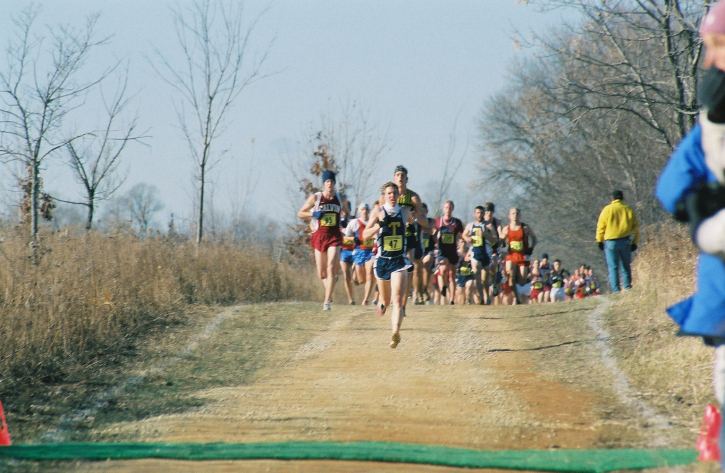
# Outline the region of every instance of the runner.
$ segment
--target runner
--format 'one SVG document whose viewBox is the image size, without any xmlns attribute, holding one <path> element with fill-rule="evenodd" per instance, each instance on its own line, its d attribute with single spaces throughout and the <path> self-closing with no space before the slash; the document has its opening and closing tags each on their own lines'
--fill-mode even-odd
<svg viewBox="0 0 725 473">
<path fill-rule="evenodd" d="M 509 212 L 509 217 L 510 223 L 502 229 L 501 239 L 506 240 L 509 246 L 509 251 L 505 261 L 507 277 L 513 281 L 511 286 L 515 292 L 518 282 L 525 286 L 527 280 L 529 263 L 528 259 L 537 243 L 537 239 L 530 227 L 526 224 L 520 221 L 520 210 L 516 208 L 511 208 Z"/>
<path fill-rule="evenodd" d="M 487 249 L 490 258 L 495 249 L 500 246 L 500 236 L 502 232 L 501 221 L 494 217 L 495 205 L 490 202 L 486 202 L 483 207 L 484 209 L 484 221 L 491 231 L 490 233 L 496 237 L 497 241 L 491 244 Z M 487 290 L 489 295 L 492 291 L 491 287 L 494 283 L 494 282 L 498 268 L 489 266 L 490 267 L 484 269 L 483 280 L 484 290 Z"/>
<path fill-rule="evenodd" d="M 470 303 L 471 294 L 471 290 L 474 284 L 474 278 L 472 268 L 472 258 L 473 254 L 471 250 L 462 238 L 458 243 L 458 249 L 459 261 L 456 274 L 457 296 L 456 304 L 463 305 Z"/>
<path fill-rule="evenodd" d="M 461 238 L 472 245 L 472 258 L 471 262 L 475 287 L 475 296 L 478 300 L 480 304 L 485 304 L 488 298 L 488 291 L 484 284 L 485 280 L 485 270 L 490 264 L 490 255 L 491 251 L 486 243 L 488 241 L 492 246 L 498 242 L 498 234 L 494 235 L 493 225 L 487 224 L 484 220 L 484 207 L 478 205 L 474 210 L 474 215 L 475 221 L 467 223 Z"/>
<path fill-rule="evenodd" d="M 574 284 L 574 292 L 573 299 L 584 299 L 588 294 L 588 287 L 586 279 L 587 275 L 584 269 L 584 264 L 580 268 L 575 271 Z"/>
<path fill-rule="evenodd" d="M 318 277 L 323 281 L 325 289 L 325 298 L 323 304 L 323 310 L 329 310 L 333 293 L 342 243 L 342 235 L 339 228 L 344 209 L 347 205 L 347 201 L 335 192 L 336 177 L 334 172 L 327 170 L 322 173 L 323 190 L 311 195 L 298 212 L 298 218 L 311 218 L 310 225 L 313 231 L 310 238 L 310 243 L 314 250 L 317 273 Z"/>
<path fill-rule="evenodd" d="M 500 261 L 501 261 L 500 256 L 497 250 L 494 250 L 491 255 L 491 264 L 487 270 L 493 273 L 490 281 L 489 290 L 489 300 L 491 304 L 498 305 L 501 303 L 501 296 L 503 289 L 502 285 L 504 277 Z"/>
<path fill-rule="evenodd" d="M 439 277 L 439 287 L 441 291 L 441 304 L 445 304 L 446 297 L 448 297 L 451 305 L 455 300 L 455 287 L 456 289 L 455 276 L 456 270 L 459 259 L 457 251 L 457 243 L 460 238 L 463 231 L 463 225 L 460 220 L 452 216 L 454 208 L 454 203 L 448 199 L 443 205 L 443 216 L 436 218 L 436 226 L 437 230 L 436 235 L 439 253 L 439 260 L 441 264 L 441 273 Z"/>
<path fill-rule="evenodd" d="M 421 206 L 423 218 L 427 220 L 428 224 L 427 230 L 421 229 L 420 237 L 423 250 L 423 256 L 421 259 L 423 266 L 423 293 L 422 297 L 418 302 L 425 303 L 429 302 L 431 298 L 429 293 L 431 284 L 437 277 L 431 278 L 433 271 L 433 265 L 435 261 L 435 250 L 436 246 L 435 233 L 435 219 L 428 218 L 428 208 L 426 204 L 422 202 Z"/>
<path fill-rule="evenodd" d="M 361 305 L 367 305 L 373 289 L 373 251 L 375 243 L 375 238 L 370 238 L 365 240 L 361 238 L 362 234 L 365 229 L 370 212 L 367 204 L 364 203 L 359 206 L 358 211 L 359 217 L 350 221 L 345 231 L 345 235 L 352 238 L 355 244 L 355 248 L 352 255 L 355 268 L 355 272 L 358 282 L 365 285 L 363 299 Z"/>
<path fill-rule="evenodd" d="M 411 287 L 413 287 L 413 297 L 417 299 L 422 298 L 423 288 L 423 265 L 422 261 L 423 251 L 420 239 L 420 232 L 427 230 L 427 220 L 423 220 L 424 224 L 421 224 L 416 221 L 406 226 L 405 235 L 407 242 L 407 256 L 409 260 L 413 262 L 414 268 L 413 277 L 408 279 L 407 287 L 405 292 L 406 296 L 403 302 L 403 308 L 407 305 L 408 294 L 410 294 Z M 414 212 L 415 218 L 423 214 L 421 199 L 417 193 L 407 188 L 408 178 L 408 171 L 403 165 L 399 165 L 395 168 L 393 182 L 397 185 L 399 195 L 398 200 L 398 204 L 402 207 Z"/>
<path fill-rule="evenodd" d="M 597 277 L 594 273 L 594 269 L 590 267 L 588 268 L 589 286 L 591 295 L 600 295 L 600 285 Z"/>
<path fill-rule="evenodd" d="M 544 301 L 544 279 L 542 274 L 540 270 L 540 264 L 538 260 L 533 260 L 531 263 L 531 288 L 530 295 L 529 304 L 533 304 L 540 303 Z"/>
<path fill-rule="evenodd" d="M 375 275 L 378 281 L 379 297 L 377 308 L 379 314 L 383 315 L 392 301 L 391 321 L 392 327 L 391 348 L 396 348 L 401 339 L 399 331 L 405 312 L 405 308 L 403 302 L 406 296 L 408 272 L 412 269 L 412 265 L 406 256 L 405 226 L 414 222 L 414 216 L 409 210 L 398 205 L 398 188 L 392 181 L 382 185 L 381 192 L 385 203 L 378 211 L 374 211 L 362 235 L 364 239 L 376 237 L 378 250 L 374 265 Z"/>
<path fill-rule="evenodd" d="M 552 267 L 548 260 L 548 253 L 543 253 L 541 257 L 539 268 L 542 278 L 544 286 L 543 291 L 543 302 L 548 302 L 550 299 L 551 284 L 550 275 Z"/>
<path fill-rule="evenodd" d="M 550 302 L 563 302 L 565 299 L 565 288 L 566 282 L 561 265 L 561 261 L 557 258 L 553 263 L 553 267 L 550 276 L 551 283 Z"/>
<path fill-rule="evenodd" d="M 349 219 L 351 211 L 351 205 L 348 200 L 346 203 L 346 207 L 347 214 L 342 218 L 340 229 L 343 235 L 343 242 L 340 257 L 340 266 L 342 270 L 343 282 L 349 301 L 349 305 L 355 305 L 353 293 L 353 273 L 354 269 L 353 258 L 353 252 L 355 248 L 354 238 L 351 236 L 345 236 L 345 230 L 349 223 Z M 343 199 L 347 199 L 345 195 L 342 195 Z"/>
</svg>

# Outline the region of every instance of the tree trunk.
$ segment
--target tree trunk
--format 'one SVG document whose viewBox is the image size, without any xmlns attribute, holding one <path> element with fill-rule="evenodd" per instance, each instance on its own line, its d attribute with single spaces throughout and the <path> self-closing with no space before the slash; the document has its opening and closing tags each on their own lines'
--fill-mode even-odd
<svg viewBox="0 0 725 473">
<path fill-rule="evenodd" d="M 205 167 L 203 164 L 200 168 L 200 180 L 199 203 L 198 224 L 196 244 L 200 246 L 202 240 L 203 230 L 203 219 L 204 203 L 205 181 Z"/>
<path fill-rule="evenodd" d="M 38 199 L 39 163 L 34 162 L 31 167 L 32 180 L 31 195 L 31 237 L 33 242 L 37 239 L 39 214 L 38 207 Z"/>
<path fill-rule="evenodd" d="M 88 206 L 88 215 L 87 220 L 86 227 L 85 227 L 87 231 L 90 231 L 92 227 L 93 216 L 94 212 L 94 206 L 92 200 L 91 200 Z"/>
</svg>

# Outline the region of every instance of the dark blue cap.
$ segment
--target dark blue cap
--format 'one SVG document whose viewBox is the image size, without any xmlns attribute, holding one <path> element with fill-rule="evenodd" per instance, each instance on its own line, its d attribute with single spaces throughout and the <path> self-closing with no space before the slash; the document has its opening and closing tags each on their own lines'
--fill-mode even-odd
<svg viewBox="0 0 725 473">
<path fill-rule="evenodd" d="M 333 180 L 331 181 L 336 182 L 336 177 L 334 172 L 330 170 L 327 170 L 322 173 L 322 181 L 323 183 L 328 180 Z"/>
</svg>

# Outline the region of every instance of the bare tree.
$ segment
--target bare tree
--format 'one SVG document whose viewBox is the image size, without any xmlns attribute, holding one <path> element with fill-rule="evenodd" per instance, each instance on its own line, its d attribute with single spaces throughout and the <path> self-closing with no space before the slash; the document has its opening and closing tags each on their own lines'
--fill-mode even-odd
<svg viewBox="0 0 725 473">
<path fill-rule="evenodd" d="M 571 74 L 559 74 L 552 94 L 566 93 L 573 106 L 563 112 L 575 119 L 593 111 L 601 110 L 626 112 L 654 131 L 656 138 L 672 150 L 694 124 L 698 105 L 696 99 L 697 73 L 702 53 L 702 43 L 696 29 L 712 1 L 708 0 L 532 0 L 526 3 L 539 5 L 544 9 L 569 9 L 579 14 L 578 18 L 564 26 L 558 34 L 534 34 L 532 40 L 527 43 L 541 49 L 541 56 L 555 56 L 568 63 Z"/>
<path fill-rule="evenodd" d="M 580 13 L 579 22 L 534 37 L 535 55 L 514 65 L 506 88 L 486 102 L 479 123 L 481 142 L 481 184 L 503 187 L 526 212 L 528 222 L 535 226 L 542 241 L 555 242 L 560 251 L 575 252 L 584 261 L 602 259 L 592 243 L 598 214 L 614 188 L 623 190 L 628 203 L 634 206 L 642 224 L 655 223 L 664 216 L 651 191 L 665 161 L 675 146 L 694 124 L 696 111 L 697 69 L 703 48 L 695 30 L 710 2 L 689 0 L 531 0 L 545 8 L 571 8 Z"/>
<path fill-rule="evenodd" d="M 16 33 L 7 50 L 7 64 L 0 72 L 0 159 L 18 160 L 31 171 L 30 232 L 34 241 L 38 231 L 40 180 L 40 170 L 44 161 L 86 133 L 66 134 L 62 128 L 63 121 L 68 114 L 84 104 L 84 95 L 103 80 L 109 70 L 89 79 L 84 79 L 81 74 L 94 49 L 107 43 L 108 38 L 96 39 L 95 30 L 98 15 L 92 15 L 87 18 L 85 28 L 79 32 L 67 26 L 48 28 L 46 36 L 36 33 L 35 23 L 39 9 L 30 5 L 14 21 Z"/>
<path fill-rule="evenodd" d="M 246 86 L 264 77 L 262 68 L 268 57 L 269 47 L 260 55 L 249 57 L 253 34 L 264 11 L 245 26 L 244 2 L 224 2 L 220 0 L 197 0 L 186 8 L 178 7 L 173 13 L 177 40 L 185 61 L 181 66 L 169 61 L 168 56 L 156 50 L 160 66 L 152 61 L 152 66 L 160 76 L 180 94 L 181 100 L 175 103 L 177 117 L 195 167 L 195 179 L 198 184 L 198 206 L 196 244 L 201 244 L 204 230 L 205 195 L 208 173 L 227 151 L 215 151 L 212 144 L 225 131 L 227 114 Z"/>
<path fill-rule="evenodd" d="M 371 110 L 353 101 L 349 101 L 336 113 L 321 114 L 319 123 L 306 133 L 306 140 L 300 144 L 296 154 L 291 154 L 286 157 L 286 165 L 296 182 L 300 183 L 299 194 L 292 199 L 293 205 L 297 206 L 299 196 L 305 197 L 321 188 L 320 176 L 323 171 L 328 169 L 337 173 L 337 190 L 347 195 L 350 202 L 357 206 L 369 198 L 374 198 L 377 190 L 372 184 L 373 180 L 378 177 L 379 165 L 392 149 L 393 143 L 390 134 L 390 124 L 385 124 L 373 118 Z"/>
<path fill-rule="evenodd" d="M 459 115 L 457 115 L 454 121 L 453 126 L 448 138 L 448 144 L 445 157 L 443 161 L 445 162 L 443 173 L 435 191 L 432 209 L 433 211 L 431 215 L 439 216 L 441 215 L 443 199 L 448 193 L 450 186 L 463 163 L 468 149 L 469 143 L 467 139 L 459 156 L 455 157 L 458 152 L 457 124 Z"/>
<path fill-rule="evenodd" d="M 94 213 L 98 203 L 109 199 L 125 181 L 125 176 L 121 177 L 117 176 L 121 155 L 129 144 L 133 142 L 142 142 L 144 135 L 136 133 L 138 117 L 134 117 L 127 123 L 117 123 L 122 120 L 124 111 L 132 99 L 126 97 L 127 77 L 127 72 L 109 103 L 106 99 L 101 89 L 101 97 L 107 111 L 107 120 L 104 127 L 74 141 L 67 143 L 68 161 L 77 181 L 83 186 L 84 200 L 79 202 L 57 199 L 62 202 L 86 206 L 87 210 L 86 229 L 91 230 L 93 223 Z"/>
<path fill-rule="evenodd" d="M 390 124 L 384 124 L 373 118 L 370 108 L 366 108 L 355 101 L 348 101 L 337 120 L 330 116 L 320 118 L 323 129 L 322 136 L 326 137 L 329 151 L 335 158 L 338 170 L 340 185 L 340 191 L 346 193 L 349 199 L 357 206 L 376 193 L 377 188 L 369 186 L 382 160 L 392 150 L 392 140 L 390 136 Z"/>
<path fill-rule="evenodd" d="M 127 209 L 131 222 L 136 225 L 139 233 L 142 236 L 146 234 L 155 214 L 164 208 L 158 197 L 158 190 L 155 186 L 142 183 L 135 185 L 127 192 L 122 201 Z"/>
</svg>

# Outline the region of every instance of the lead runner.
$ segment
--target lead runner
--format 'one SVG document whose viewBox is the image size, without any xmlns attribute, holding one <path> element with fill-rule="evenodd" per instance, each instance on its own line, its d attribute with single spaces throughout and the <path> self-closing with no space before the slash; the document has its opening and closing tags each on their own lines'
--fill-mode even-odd
<svg viewBox="0 0 725 473">
<path fill-rule="evenodd" d="M 310 243 L 314 250 L 317 275 L 323 281 L 325 289 L 325 298 L 323 304 L 323 310 L 330 310 L 332 296 L 335 284 L 335 280 L 339 266 L 340 252 L 342 244 L 342 235 L 339 228 L 343 213 L 343 209 L 347 209 L 347 200 L 335 192 L 336 177 L 334 172 L 327 170 L 322 173 L 323 190 L 315 193 L 310 196 L 299 210 L 298 217 L 303 219 L 311 218 L 310 225 L 313 231 L 310 238 Z"/>
<path fill-rule="evenodd" d="M 419 303 L 422 297 L 423 289 L 423 250 L 421 242 L 421 232 L 430 232 L 427 219 L 423 219 L 421 224 L 417 220 L 406 226 L 405 232 L 407 257 L 412 262 L 414 267 L 413 274 L 408 280 L 402 307 L 406 308 L 408 295 L 413 284 L 416 284 L 413 288 L 414 303 Z M 393 181 L 396 185 L 398 189 L 398 204 L 402 207 L 415 212 L 416 217 L 422 215 L 422 202 L 419 195 L 407 187 L 408 181 L 408 171 L 402 164 L 395 167 Z"/>
<path fill-rule="evenodd" d="M 407 296 L 406 292 L 408 278 L 408 274 L 412 269 L 412 265 L 406 254 L 406 248 L 405 227 L 421 218 L 398 204 L 398 186 L 392 182 L 388 182 L 381 187 L 383 205 L 374 210 L 362 235 L 364 239 L 376 237 L 378 250 L 374 265 L 374 272 L 378 281 L 379 295 L 377 310 L 380 315 L 384 314 L 388 305 L 392 302 L 391 319 L 392 327 L 391 348 L 396 348 L 400 342 L 400 328 L 405 311 L 403 301 Z"/>
</svg>

